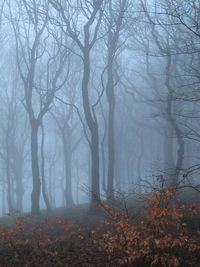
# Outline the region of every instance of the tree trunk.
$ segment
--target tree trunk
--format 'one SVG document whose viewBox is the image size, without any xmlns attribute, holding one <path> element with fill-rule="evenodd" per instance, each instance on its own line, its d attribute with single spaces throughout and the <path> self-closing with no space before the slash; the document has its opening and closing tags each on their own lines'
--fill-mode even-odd
<svg viewBox="0 0 200 267">
<path fill-rule="evenodd" d="M 107 199 L 114 199 L 114 182 L 115 160 L 115 136 L 114 132 L 115 128 L 115 87 L 113 73 L 113 69 L 119 38 L 120 31 L 122 26 L 124 16 L 124 12 L 126 8 L 126 0 L 124 0 L 119 2 L 119 7 L 119 12 L 116 18 L 113 11 L 114 1 L 109 1 L 109 8 L 110 18 L 108 34 L 108 57 L 107 74 L 107 78 L 106 93 L 109 106 L 108 121 L 108 164 L 107 185 Z"/>
<path fill-rule="evenodd" d="M 76 203 L 78 206 L 79 202 L 79 186 L 80 182 L 79 175 L 78 167 L 77 165 L 76 172 L 77 179 L 76 190 Z"/>
<path fill-rule="evenodd" d="M 74 204 L 72 190 L 71 171 L 71 155 L 71 137 L 70 128 L 69 130 L 67 125 L 65 129 L 62 130 L 63 152 L 64 152 L 65 172 L 65 196 L 66 206 L 73 206 Z M 66 129 L 66 132 L 65 130 Z"/>
<path fill-rule="evenodd" d="M 104 145 L 104 141 L 102 141 L 101 144 L 101 152 L 102 168 L 102 189 L 105 194 L 107 192 L 106 179 L 106 167 L 105 152 Z"/>
<path fill-rule="evenodd" d="M 125 183 L 122 183 L 121 174 L 121 157 L 120 148 L 119 146 L 118 151 L 116 151 L 116 190 L 119 192 L 121 192 L 125 189 L 123 188 L 122 187 L 123 184 L 123 187 Z"/>
<path fill-rule="evenodd" d="M 5 177 L 5 169 L 3 169 L 3 179 L 2 183 L 3 181 L 2 186 L 2 215 L 4 216 L 6 212 L 6 201 L 5 196 L 6 192 L 5 185 L 6 184 Z"/>
<path fill-rule="evenodd" d="M 178 185 L 179 181 L 179 175 L 183 164 L 185 147 L 184 140 L 182 134 L 182 132 L 173 114 L 173 105 L 174 101 L 173 97 L 174 97 L 173 93 L 173 89 L 171 86 L 170 79 L 171 71 L 172 59 L 170 55 L 167 58 L 166 75 L 166 79 L 165 84 L 168 90 L 167 109 L 167 113 L 166 118 L 175 133 L 176 139 L 178 144 L 177 157 L 174 171 L 173 172 L 170 179 L 169 178 L 168 185 L 171 186 L 175 187 Z"/>
<path fill-rule="evenodd" d="M 48 192 L 50 204 L 53 208 L 52 192 L 52 166 L 49 166 L 49 172 L 48 176 L 49 174 L 48 190 L 49 188 Z"/>
<path fill-rule="evenodd" d="M 115 155 L 115 138 L 114 133 L 115 105 L 114 85 L 113 77 L 112 64 L 112 57 L 108 62 L 108 79 L 106 91 L 109 105 L 108 124 L 108 165 L 107 184 L 107 199 L 113 199 L 114 197 L 114 175 Z M 109 55 L 110 58 L 113 55 Z"/>
<path fill-rule="evenodd" d="M 91 201 L 89 211 L 91 213 L 95 212 L 98 206 L 98 202 L 100 199 L 100 188 L 99 184 L 100 180 L 99 167 L 99 144 L 98 123 L 94 113 L 92 114 L 89 101 L 89 91 L 90 69 L 90 65 L 89 48 L 85 48 L 84 55 L 84 71 L 82 83 L 82 95 L 84 111 L 85 116 L 87 125 L 89 129 L 91 138 L 90 146 L 91 152 Z"/>
<path fill-rule="evenodd" d="M 44 127 L 42 123 L 41 126 L 42 137 L 41 148 L 41 171 L 42 187 L 42 193 L 46 207 L 48 211 L 51 211 L 51 206 L 46 190 L 45 173 L 45 165 L 44 148 L 44 141 L 45 137 L 44 132 Z"/>
<path fill-rule="evenodd" d="M 23 162 L 21 158 L 18 162 L 17 160 L 16 173 L 16 207 L 17 209 L 20 213 L 23 212 L 23 199 L 24 191 L 23 180 L 23 176 L 22 172 L 23 174 L 22 168 L 23 168 L 22 166 Z"/>
<path fill-rule="evenodd" d="M 138 192 L 140 196 L 142 192 L 141 180 L 142 178 L 142 171 L 141 173 L 142 167 L 142 162 L 144 155 L 145 150 L 144 147 L 144 142 L 143 135 L 140 135 L 140 152 L 138 156 L 137 165 L 137 172 L 138 180 L 137 178 L 138 188 Z"/>
<path fill-rule="evenodd" d="M 14 145 L 13 150 L 13 168 L 14 176 L 16 184 L 16 208 L 18 212 L 22 213 L 23 211 L 23 197 L 24 193 L 23 176 L 23 149 L 18 149 L 20 148 Z"/>
<path fill-rule="evenodd" d="M 5 161 L 6 167 L 6 174 L 7 190 L 7 198 L 8 210 L 10 214 L 13 210 L 12 195 L 15 192 L 12 192 L 11 186 L 12 188 L 11 181 L 10 164 L 10 154 L 8 141 L 8 137 L 7 136 L 6 149 L 6 163 Z"/>
<path fill-rule="evenodd" d="M 39 126 L 36 120 L 35 120 L 31 122 L 31 153 L 32 173 L 32 179 L 33 187 L 31 197 L 31 210 L 32 214 L 40 214 L 40 202 L 41 184 L 39 171 L 38 152 L 38 130 Z"/>
<path fill-rule="evenodd" d="M 172 128 L 168 121 L 166 121 L 164 132 L 164 170 L 167 176 L 166 179 L 166 184 L 167 186 L 171 186 L 174 174 L 174 172 L 175 168 L 173 150 L 174 152 L 173 145 L 174 144 L 173 135 L 174 133 Z"/>
<path fill-rule="evenodd" d="M 97 207 L 98 203 L 98 202 L 100 199 L 100 191 L 99 184 L 100 180 L 99 173 L 99 141 L 98 128 L 95 127 L 92 132 L 91 149 L 91 169 L 92 167 L 91 174 L 91 185 L 92 193 L 91 200 L 91 204 L 90 208 L 91 212 L 95 211 Z"/>
<path fill-rule="evenodd" d="M 53 173 L 52 188 L 52 197 L 53 205 L 56 209 L 56 203 L 57 205 L 56 200 L 56 166 L 57 165 L 53 164 Z"/>
</svg>

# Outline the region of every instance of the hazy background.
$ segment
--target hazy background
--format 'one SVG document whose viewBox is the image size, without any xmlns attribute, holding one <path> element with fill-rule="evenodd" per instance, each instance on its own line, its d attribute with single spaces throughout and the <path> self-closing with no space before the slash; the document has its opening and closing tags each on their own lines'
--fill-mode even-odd
<svg viewBox="0 0 200 267">
<path fill-rule="evenodd" d="M 0 211 L 1 215 L 15 211 L 31 211 L 36 214 L 41 209 L 69 206 L 90 201 L 92 207 L 99 198 L 114 198 L 118 192 L 142 194 L 150 191 L 153 187 L 166 186 L 198 186 L 200 137 L 199 131 L 200 101 L 200 1 L 172 0 L 157 1 L 133 0 L 102 0 L 96 1 L 62 0 L 0 0 L 1 8 L 0 52 Z"/>
</svg>

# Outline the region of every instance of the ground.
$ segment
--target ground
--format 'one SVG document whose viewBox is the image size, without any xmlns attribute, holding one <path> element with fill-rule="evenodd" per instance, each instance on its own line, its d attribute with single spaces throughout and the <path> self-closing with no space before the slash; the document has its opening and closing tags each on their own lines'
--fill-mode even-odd
<svg viewBox="0 0 200 267">
<path fill-rule="evenodd" d="M 151 266 L 158 267 L 196 267 L 200 266 L 200 211 L 199 205 L 195 206 L 191 205 L 186 209 L 183 204 L 168 206 L 158 206 L 157 199 L 161 196 L 165 202 L 167 198 L 171 198 L 171 192 L 166 192 L 153 194 L 149 202 L 131 200 L 124 205 L 123 201 L 115 203 L 115 207 L 109 203 L 102 203 L 97 213 L 93 214 L 88 214 L 88 205 L 84 204 L 72 207 L 67 209 L 63 208 L 57 209 L 50 213 L 43 211 L 40 216 L 32 216 L 29 214 L 6 216 L 0 220 L 0 267 L 23 266 L 29 267 L 36 266 L 60 267 L 65 266 L 97 266 L 107 267 L 120 266 L 147 267 Z M 148 213 L 145 215 L 145 208 Z"/>
<path fill-rule="evenodd" d="M 63 240 L 56 240 L 61 243 L 56 246 L 63 247 L 59 249 L 59 262 L 55 261 L 48 262 L 46 258 L 46 263 L 42 262 L 41 266 L 58 266 L 102 266 L 102 260 L 103 254 L 96 250 L 90 241 L 91 233 L 97 226 L 101 226 L 101 221 L 105 220 L 103 213 L 95 214 L 88 214 L 88 205 L 81 205 L 68 209 L 63 208 L 54 210 L 51 214 L 43 210 L 41 215 L 32 217 L 29 213 L 19 217 L 17 215 L 13 216 L 8 215 L 1 219 L 0 220 L 0 224 L 1 228 L 12 229 L 15 227 L 16 222 L 21 221 L 26 222 L 27 227 L 31 232 L 33 228 L 39 228 L 52 239 L 55 241 L 59 236 L 64 236 Z M 21 266 L 22 262 L 17 254 L 17 251 L 11 246 L 5 246 L 3 241 L 0 250 L 0 266 L 4 267 L 7 266 Z M 72 238 L 64 237 L 69 232 L 63 230 L 62 223 L 57 222 L 62 219 L 66 223 L 73 226 L 77 229 L 77 233 L 81 228 L 81 237 L 76 239 L 76 232 Z M 29 259 L 24 259 L 25 264 L 28 264 L 28 261 L 33 262 L 28 265 L 23 266 L 38 266 L 39 262 L 36 255 L 34 254 L 35 259 L 30 258 L 31 252 L 29 251 L 23 251 L 18 254 L 24 253 L 28 253 Z M 12 259 L 16 257 L 15 261 Z"/>
</svg>

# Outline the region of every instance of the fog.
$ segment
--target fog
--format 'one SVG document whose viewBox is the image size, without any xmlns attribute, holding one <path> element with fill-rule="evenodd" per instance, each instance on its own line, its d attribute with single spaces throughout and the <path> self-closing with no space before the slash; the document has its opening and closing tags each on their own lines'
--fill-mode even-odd
<svg viewBox="0 0 200 267">
<path fill-rule="evenodd" d="M 0 0 L 0 121 L 0 215 L 29 212 L 39 214 L 41 210 L 51 211 L 56 208 L 69 207 L 83 203 L 89 203 L 89 213 L 96 210 L 100 199 L 105 200 L 115 199 L 119 194 L 139 196 L 147 194 L 161 187 L 191 188 L 199 190 L 200 112 L 199 106 L 200 92 L 200 1 L 172 0 L 95 0 L 84 1 L 74 0 Z"/>
</svg>

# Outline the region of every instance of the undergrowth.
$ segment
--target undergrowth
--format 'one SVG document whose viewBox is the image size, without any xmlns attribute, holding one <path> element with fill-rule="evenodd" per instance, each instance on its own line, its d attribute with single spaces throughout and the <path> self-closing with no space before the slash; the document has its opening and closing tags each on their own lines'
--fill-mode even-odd
<svg viewBox="0 0 200 267">
<path fill-rule="evenodd" d="M 120 210 L 105 203 L 100 203 L 100 205 L 107 213 L 107 218 L 98 224 L 98 226 L 89 232 L 83 227 L 70 223 L 65 219 L 57 216 L 56 220 L 46 219 L 42 222 L 38 223 L 33 223 L 33 217 L 29 216 L 16 220 L 15 225 L 11 227 L 0 228 L 0 266 L 98 266 L 123 266 L 144 267 L 148 266 L 173 267 L 195 267 L 200 266 L 200 228 L 191 229 L 191 221 L 198 219 L 200 212 L 200 205 L 192 206 L 182 205 L 172 200 L 176 190 L 172 188 L 152 193 L 151 196 L 145 199 L 144 207 L 144 213 L 141 219 L 136 219 L 131 213 L 126 210 Z"/>
</svg>

